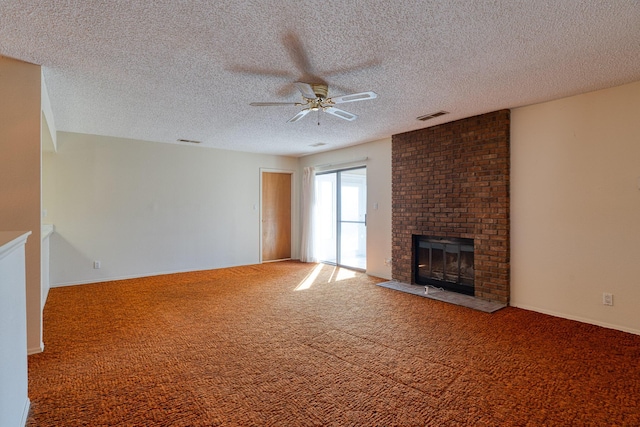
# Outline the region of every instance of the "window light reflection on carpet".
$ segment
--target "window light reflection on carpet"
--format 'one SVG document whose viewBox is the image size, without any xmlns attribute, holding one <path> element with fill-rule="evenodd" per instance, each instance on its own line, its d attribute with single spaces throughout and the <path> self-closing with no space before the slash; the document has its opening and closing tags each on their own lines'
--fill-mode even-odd
<svg viewBox="0 0 640 427">
<path fill-rule="evenodd" d="M 336 282 L 353 278 L 357 275 L 355 271 L 344 268 L 339 267 L 335 267 L 330 279 L 329 282 Z"/>
<path fill-rule="evenodd" d="M 325 264 L 318 264 L 307 276 L 294 290 L 297 291 L 310 289 Z"/>
</svg>

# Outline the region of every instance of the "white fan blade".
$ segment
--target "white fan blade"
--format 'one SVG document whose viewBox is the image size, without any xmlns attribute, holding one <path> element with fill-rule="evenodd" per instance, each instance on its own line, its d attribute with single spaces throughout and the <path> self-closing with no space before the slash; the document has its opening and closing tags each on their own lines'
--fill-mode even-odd
<svg viewBox="0 0 640 427">
<path fill-rule="evenodd" d="M 369 92 L 365 92 L 353 94 L 339 96 L 330 98 L 330 101 L 335 104 L 351 102 L 357 101 L 377 98 L 377 93 L 370 91 Z"/>
<path fill-rule="evenodd" d="M 294 106 L 299 105 L 298 103 L 284 102 L 253 102 L 249 104 L 252 106 Z"/>
<path fill-rule="evenodd" d="M 324 111 L 335 116 L 343 119 L 348 121 L 352 121 L 356 119 L 357 119 L 358 116 L 354 114 L 348 112 L 334 107 L 329 107 L 324 109 Z"/>
<path fill-rule="evenodd" d="M 296 87 L 301 93 L 304 98 L 311 99 L 315 99 L 316 95 L 312 87 L 307 83 L 300 82 L 296 82 L 294 83 Z"/>
<path fill-rule="evenodd" d="M 307 109 L 302 110 L 290 119 L 289 118 L 288 122 L 291 123 L 295 122 L 301 119 L 308 114 L 311 110 L 307 108 Z"/>
</svg>

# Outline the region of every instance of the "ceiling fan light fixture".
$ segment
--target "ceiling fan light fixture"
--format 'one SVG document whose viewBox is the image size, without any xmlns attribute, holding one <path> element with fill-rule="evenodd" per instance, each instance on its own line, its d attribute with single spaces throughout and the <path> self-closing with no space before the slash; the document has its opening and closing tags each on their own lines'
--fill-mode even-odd
<svg viewBox="0 0 640 427">
<path fill-rule="evenodd" d="M 441 111 L 417 117 L 417 120 L 424 121 L 429 120 L 434 118 L 439 117 L 443 115 L 449 114 L 449 112 L 441 110 Z"/>
<path fill-rule="evenodd" d="M 325 112 L 339 118 L 348 121 L 354 121 L 359 116 L 335 107 L 334 105 L 343 103 L 373 99 L 377 97 L 376 93 L 371 91 L 328 98 L 328 87 L 326 83 L 315 83 L 295 82 L 294 84 L 299 91 L 302 97 L 304 102 L 300 103 L 270 102 L 253 102 L 249 104 L 252 106 L 275 106 L 290 105 L 307 107 L 288 120 L 289 124 L 296 122 L 311 112 Z M 318 118 L 318 125 L 320 124 Z"/>
<path fill-rule="evenodd" d="M 326 84 L 322 84 L 318 83 L 320 84 L 310 84 L 314 94 L 315 94 L 317 98 L 322 99 L 326 98 L 328 94 L 328 87 Z"/>
</svg>

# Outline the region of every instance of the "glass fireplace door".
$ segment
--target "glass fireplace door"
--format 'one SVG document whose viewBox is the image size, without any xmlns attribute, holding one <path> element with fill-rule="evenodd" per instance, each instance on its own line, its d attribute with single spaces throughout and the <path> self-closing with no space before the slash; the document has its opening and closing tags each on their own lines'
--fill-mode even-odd
<svg viewBox="0 0 640 427">
<path fill-rule="evenodd" d="M 448 290 L 470 295 L 474 295 L 475 289 L 474 266 L 474 244 L 472 239 L 450 238 L 414 235 L 413 242 L 415 274 L 414 279 L 416 284 L 431 285 Z"/>
</svg>

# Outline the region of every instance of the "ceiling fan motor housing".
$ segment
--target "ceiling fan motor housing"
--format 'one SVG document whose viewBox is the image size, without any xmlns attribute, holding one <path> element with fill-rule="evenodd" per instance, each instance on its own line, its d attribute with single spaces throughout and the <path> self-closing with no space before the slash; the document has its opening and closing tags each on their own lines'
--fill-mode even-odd
<svg viewBox="0 0 640 427">
<path fill-rule="evenodd" d="M 310 84 L 316 96 L 321 99 L 325 99 L 327 97 L 328 93 L 328 86 L 325 84 L 321 84 L 317 83 L 319 84 Z"/>
</svg>

